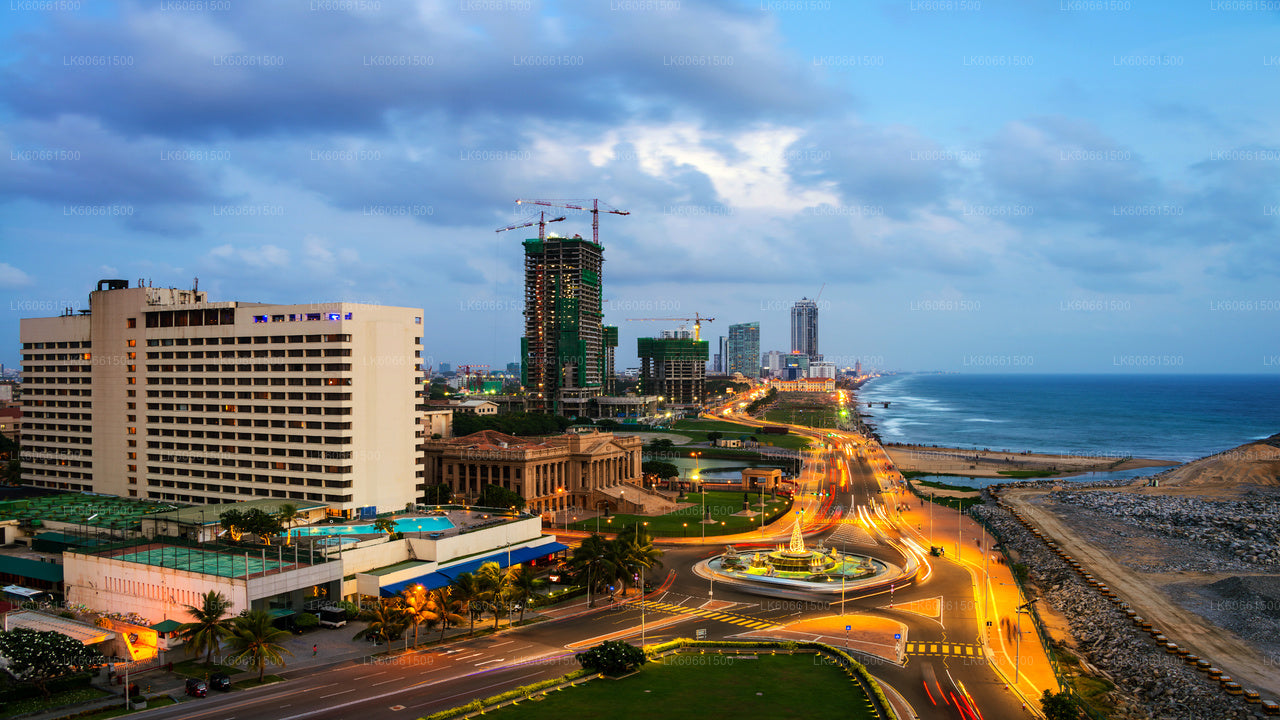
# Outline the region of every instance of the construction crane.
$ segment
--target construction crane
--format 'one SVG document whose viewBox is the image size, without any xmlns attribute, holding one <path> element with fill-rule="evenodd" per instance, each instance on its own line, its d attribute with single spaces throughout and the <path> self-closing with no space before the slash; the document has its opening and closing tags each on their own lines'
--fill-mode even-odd
<svg viewBox="0 0 1280 720">
<path fill-rule="evenodd" d="M 621 211 L 596 199 L 584 200 L 543 200 L 517 199 L 516 204 L 527 204 L 586 211 L 592 213 L 592 222 L 593 242 L 599 244 L 598 231 L 598 222 L 601 204 L 606 205 L 605 213 L 620 215 L 629 215 L 630 211 Z M 589 207 L 584 203 L 590 203 Z"/>
<path fill-rule="evenodd" d="M 459 365 L 459 372 L 464 376 L 463 389 L 470 391 L 474 390 L 474 380 L 483 376 L 482 369 L 489 369 L 489 365 L 486 364 L 482 365 Z"/>
<path fill-rule="evenodd" d="M 700 327 L 702 322 L 713 322 L 715 318 L 701 316 L 695 311 L 695 318 L 639 318 L 627 319 L 627 321 L 653 321 L 676 322 L 692 322 L 694 325 L 694 340 L 700 340 Z"/>
<path fill-rule="evenodd" d="M 538 237 L 539 240 L 545 240 L 546 236 L 545 227 L 547 224 L 566 220 L 566 216 L 562 216 L 548 220 L 545 218 L 546 212 L 542 211 L 539 215 L 539 220 L 518 224 L 510 225 L 496 230 L 495 232 L 499 233 L 505 231 L 528 227 L 536 224 L 539 228 Z"/>
</svg>

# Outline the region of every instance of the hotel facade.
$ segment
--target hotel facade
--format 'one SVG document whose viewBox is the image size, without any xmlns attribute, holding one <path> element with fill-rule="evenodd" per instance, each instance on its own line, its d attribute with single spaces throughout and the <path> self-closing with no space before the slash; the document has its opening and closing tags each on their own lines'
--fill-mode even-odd
<svg viewBox="0 0 1280 720">
<path fill-rule="evenodd" d="M 205 291 L 129 286 L 126 280 L 102 280 L 90 295 L 87 312 L 21 320 L 24 435 L 22 478 L 33 486 L 195 504 L 270 498 L 323 502 L 344 515 L 368 506 L 390 511 L 416 501 L 422 309 L 346 303 L 287 305 L 208 301 Z"/>
</svg>

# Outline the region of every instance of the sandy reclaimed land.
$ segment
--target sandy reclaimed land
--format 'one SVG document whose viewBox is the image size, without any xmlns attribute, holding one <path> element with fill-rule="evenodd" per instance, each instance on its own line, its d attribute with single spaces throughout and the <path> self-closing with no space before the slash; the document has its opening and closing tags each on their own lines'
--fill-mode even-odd
<svg viewBox="0 0 1280 720">
<path fill-rule="evenodd" d="M 1093 456 L 1059 455 L 919 446 L 894 445 L 885 448 L 893 462 L 900 471 L 905 471 L 996 478 L 1003 478 L 999 471 L 1054 471 L 1060 473 L 1054 477 L 1065 477 L 1090 472 L 1101 472 L 1153 467 L 1174 466 L 1179 463 L 1164 460 L 1133 458 L 1109 458 Z"/>
<path fill-rule="evenodd" d="M 1274 661 L 1267 658 L 1250 643 L 1176 603 L 1167 593 L 1163 586 L 1191 581 L 1206 583 L 1234 573 L 1143 573 L 1123 563 L 1129 557 L 1104 549 L 1084 538 L 1097 528 L 1077 527 L 1045 505 L 1048 489 L 1008 489 L 1001 494 L 1002 498 L 1058 543 L 1061 548 L 1080 562 L 1098 579 L 1109 586 L 1140 615 L 1154 624 L 1172 641 L 1213 662 L 1242 685 L 1262 691 L 1273 696 L 1280 695 L 1280 674 L 1275 673 Z M 1130 554 L 1139 559 L 1143 552 L 1151 551 L 1138 545 Z"/>
</svg>

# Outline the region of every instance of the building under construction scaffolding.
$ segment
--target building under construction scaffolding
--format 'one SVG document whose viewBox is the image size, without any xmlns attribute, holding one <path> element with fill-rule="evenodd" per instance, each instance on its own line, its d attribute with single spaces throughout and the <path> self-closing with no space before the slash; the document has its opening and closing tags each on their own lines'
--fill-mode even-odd
<svg viewBox="0 0 1280 720">
<path fill-rule="evenodd" d="M 674 337 L 658 338 L 639 338 L 637 349 L 641 364 L 641 394 L 662 396 L 668 405 L 697 405 L 705 399 L 706 362 L 709 356 L 709 343 L 705 341 Z"/>
<path fill-rule="evenodd" d="M 568 416 L 587 415 L 587 405 L 591 398 L 601 396 L 608 372 L 602 309 L 601 280 L 603 249 L 598 243 L 576 237 L 525 241 L 525 335 L 521 339 L 522 381 L 527 394 L 529 412 L 549 412 Z"/>
</svg>

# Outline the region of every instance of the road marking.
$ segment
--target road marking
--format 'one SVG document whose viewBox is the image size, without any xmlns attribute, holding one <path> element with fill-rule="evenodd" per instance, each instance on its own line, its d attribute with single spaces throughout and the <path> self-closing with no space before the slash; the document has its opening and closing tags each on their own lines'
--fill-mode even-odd
<svg viewBox="0 0 1280 720">
<path fill-rule="evenodd" d="M 351 692 L 355 692 L 356 688 L 351 688 L 350 689 L 339 691 L 328 695 L 318 696 L 322 699 L 332 697 L 334 696 Z"/>
<path fill-rule="evenodd" d="M 379 685 L 397 681 L 403 678 L 393 678 L 388 680 L 375 683 L 372 683 L 371 686 L 377 686 Z"/>
<path fill-rule="evenodd" d="M 454 659 L 459 660 L 459 661 L 481 656 L 485 654 L 484 652 L 477 652 L 470 655 L 460 656 Z"/>
<path fill-rule="evenodd" d="M 500 659 L 496 659 L 485 661 L 478 663 L 473 664 L 477 667 L 493 663 L 502 662 L 506 659 L 502 658 Z"/>
<path fill-rule="evenodd" d="M 497 647 L 513 643 L 516 641 L 514 640 L 508 640 L 503 642 L 490 645 L 487 647 L 492 648 Z"/>
</svg>

